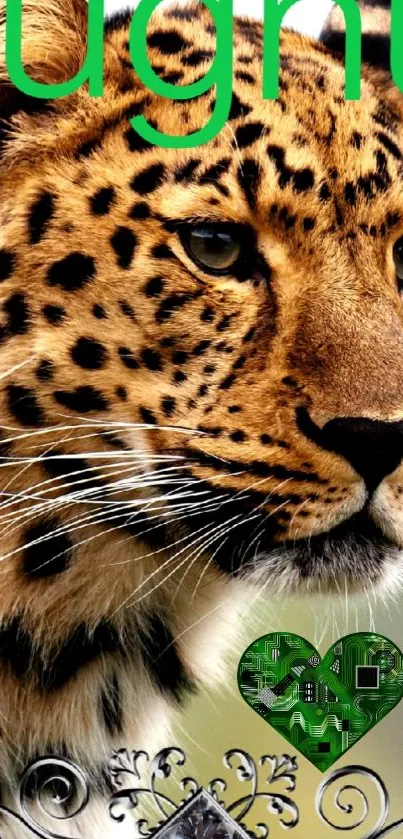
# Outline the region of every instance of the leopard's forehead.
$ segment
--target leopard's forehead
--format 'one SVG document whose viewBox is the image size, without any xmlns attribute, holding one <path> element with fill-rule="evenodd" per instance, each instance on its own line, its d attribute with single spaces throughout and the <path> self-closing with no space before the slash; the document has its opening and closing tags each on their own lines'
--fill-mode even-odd
<svg viewBox="0 0 403 839">
<path fill-rule="evenodd" d="M 203 146 L 186 150 L 157 148 L 154 152 L 169 183 L 169 189 L 159 193 L 162 215 L 188 217 L 194 214 L 249 221 L 252 214 L 254 223 L 269 226 L 276 235 L 291 234 L 296 227 L 309 234 L 317 224 L 320 229 L 350 239 L 355 238 L 357 228 L 373 238 L 385 236 L 388 227 L 396 223 L 401 172 L 400 133 L 400 116 L 391 103 L 382 102 L 380 87 L 373 84 L 370 73 L 364 69 L 360 101 L 345 101 L 345 72 L 343 62 L 317 42 L 289 31 L 284 31 L 281 38 L 280 65 L 280 94 L 277 100 L 263 100 L 263 23 L 245 18 L 236 18 L 234 24 L 234 77 L 232 105 L 227 123 L 215 139 Z M 194 3 L 185 8 L 173 7 L 153 16 L 148 31 L 149 56 L 152 67 L 161 78 L 177 85 L 191 84 L 203 77 L 210 67 L 215 54 L 216 32 L 209 13 L 202 3 Z M 194 99 L 174 102 L 143 90 L 138 105 L 150 123 L 161 132 L 174 135 L 192 134 L 207 124 L 215 105 L 215 88 Z M 107 29 L 109 42 L 120 57 L 123 89 L 133 89 L 134 76 L 129 51 L 130 17 L 123 17 L 112 20 Z M 135 153 L 149 152 L 144 157 L 153 166 L 152 148 L 130 128 L 124 132 L 127 147 Z"/>
</svg>

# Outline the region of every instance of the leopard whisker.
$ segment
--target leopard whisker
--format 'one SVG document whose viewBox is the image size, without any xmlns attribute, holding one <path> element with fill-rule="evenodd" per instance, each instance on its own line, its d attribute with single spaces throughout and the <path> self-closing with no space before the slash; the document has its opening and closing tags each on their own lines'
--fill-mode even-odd
<svg viewBox="0 0 403 839">
<path fill-rule="evenodd" d="M 177 566 L 159 583 L 155 586 L 149 591 L 141 597 L 134 601 L 129 604 L 131 606 L 135 605 L 143 600 L 149 596 L 169 579 L 187 562 L 189 561 L 189 557 L 186 556 L 179 564 L 179 566 Z M 242 516 L 240 516 L 241 520 L 240 522 L 236 523 L 231 528 L 234 529 L 238 526 L 242 525 L 244 520 Z M 142 583 L 140 587 L 142 587 L 147 583 L 149 578 Z M 220 538 L 221 532 L 216 534 L 216 538 Z M 138 587 L 133 593 L 140 589 Z M 172 560 L 176 558 L 175 556 Z M 209 542 L 210 545 L 210 539 Z"/>
</svg>

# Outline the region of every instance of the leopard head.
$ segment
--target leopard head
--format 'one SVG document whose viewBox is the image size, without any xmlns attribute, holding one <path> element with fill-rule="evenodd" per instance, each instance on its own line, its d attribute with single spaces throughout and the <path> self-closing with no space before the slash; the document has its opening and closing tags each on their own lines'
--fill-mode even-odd
<svg viewBox="0 0 403 839">
<path fill-rule="evenodd" d="M 235 20 L 235 62 L 232 106 L 225 129 L 209 144 L 183 151 L 152 146 L 131 128 L 129 118 L 141 112 L 158 131 L 184 136 L 202 128 L 214 108 L 214 89 L 195 99 L 173 102 L 146 90 L 132 68 L 128 46 L 130 15 L 120 15 L 107 22 L 105 36 L 105 95 L 92 100 L 85 87 L 63 100 L 34 101 L 12 89 L 3 67 L 0 226 L 2 481 L 4 556 L 22 564 L 30 579 L 71 571 L 66 558 L 91 538 L 125 537 L 129 555 L 132 538 L 146 543 L 145 556 L 169 549 L 179 559 L 232 575 L 267 581 L 273 588 L 362 587 L 395 582 L 403 572 L 403 202 L 401 189 L 403 136 L 401 96 L 382 69 L 364 66 L 360 101 L 345 101 L 343 57 L 318 42 L 284 30 L 281 45 L 280 98 L 274 102 L 262 99 L 262 24 L 241 17 Z M 27 3 L 23 54 L 30 76 L 48 83 L 70 78 L 85 57 L 86 9 L 79 0 Z M 213 20 L 201 2 L 165 8 L 153 16 L 148 33 L 149 58 L 157 74 L 176 85 L 190 84 L 207 72 L 215 52 Z"/>
</svg>

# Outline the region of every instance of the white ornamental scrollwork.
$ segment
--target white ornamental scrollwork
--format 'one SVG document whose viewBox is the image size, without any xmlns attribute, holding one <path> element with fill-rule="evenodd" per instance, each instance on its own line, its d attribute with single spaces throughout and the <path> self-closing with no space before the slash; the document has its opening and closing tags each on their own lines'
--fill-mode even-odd
<svg viewBox="0 0 403 839">
<path fill-rule="evenodd" d="M 337 769 L 330 773 L 319 786 L 316 796 L 316 812 L 325 824 L 338 831 L 350 831 L 362 828 L 364 832 L 360 835 L 360 839 L 380 839 L 395 832 L 398 828 L 403 826 L 403 818 L 386 825 L 389 814 L 389 795 L 386 787 L 380 776 L 373 770 L 356 765 L 346 767 Z M 379 801 L 378 812 L 372 813 L 367 793 L 352 779 L 357 776 L 370 781 L 373 789 L 377 793 Z M 329 800 L 327 796 L 331 790 L 332 816 L 328 812 Z M 369 828 L 372 814 L 376 818 L 375 824 Z M 335 821 L 336 816 L 345 822 L 340 824 Z"/>
<path fill-rule="evenodd" d="M 223 756 L 225 777 L 217 776 L 204 786 L 185 772 L 186 755 L 182 749 L 171 747 L 161 750 L 152 760 L 145 751 L 118 750 L 110 758 L 108 769 L 114 791 L 105 805 L 112 821 L 120 822 L 127 818 L 133 819 L 133 832 L 140 836 L 170 839 L 175 835 L 188 839 L 198 836 L 202 839 L 261 839 L 278 836 L 282 829 L 293 829 L 299 824 L 300 816 L 293 794 L 296 790 L 298 765 L 295 757 L 265 755 L 255 760 L 244 750 L 232 749 Z M 0 803 L 0 839 L 7 839 L 7 824 L 16 824 L 24 828 L 26 835 L 40 839 L 67 839 L 63 834 L 63 823 L 75 824 L 74 820 L 90 805 L 90 787 L 85 771 L 67 759 L 47 755 L 31 763 L 22 774 L 18 788 L 16 809 Z M 375 771 L 358 765 L 352 765 L 329 772 L 317 789 L 315 804 L 317 817 L 332 831 L 353 831 L 357 839 L 382 839 L 403 827 L 403 819 L 389 823 L 389 795 L 384 782 Z M 144 816 L 141 805 L 146 801 L 153 803 L 155 817 L 152 821 Z M 255 804 L 263 805 L 267 817 L 262 822 L 252 818 Z M 171 827 L 179 825 L 181 830 L 176 834 Z"/>
<path fill-rule="evenodd" d="M 18 791 L 19 812 L 12 811 L 10 807 L 0 804 L 0 814 L 3 818 L 0 823 L 0 839 L 6 839 L 6 833 L 2 834 L 3 822 L 8 822 L 21 825 L 30 835 L 44 839 L 66 839 L 56 828 L 61 821 L 70 821 L 76 818 L 84 811 L 88 804 L 90 795 L 88 781 L 82 769 L 69 760 L 52 756 L 41 758 L 29 764 L 21 776 Z M 55 825 L 55 830 L 46 827 L 37 820 L 42 815 L 46 821 L 52 821 Z M 34 805 L 40 815 L 33 814 Z"/>
<path fill-rule="evenodd" d="M 242 797 L 228 802 L 229 783 L 221 777 L 214 778 L 205 788 L 215 801 L 248 835 L 265 839 L 269 834 L 269 825 L 261 823 L 254 824 L 254 831 L 243 821 L 257 801 L 264 801 L 268 815 L 277 817 L 280 825 L 285 828 L 295 827 L 299 821 L 298 807 L 287 793 L 295 790 L 297 765 L 296 759 L 286 755 L 279 757 L 264 755 L 257 764 L 251 756 L 242 750 L 233 749 L 227 752 L 223 759 L 224 767 L 234 773 L 237 780 L 248 785 L 249 789 Z M 183 805 L 203 789 L 194 777 L 186 776 L 179 781 L 179 787 L 184 796 L 176 803 L 156 785 L 158 781 L 163 782 L 170 777 L 174 766 L 179 768 L 185 764 L 186 756 L 181 749 L 171 748 L 160 751 L 152 761 L 147 774 L 148 755 L 144 752 L 132 752 L 122 749 L 114 754 L 109 764 L 112 779 L 118 791 L 113 795 L 109 805 L 111 817 L 121 822 L 130 810 L 137 810 L 144 798 L 152 799 L 162 819 L 153 828 L 144 817 L 136 821 L 138 836 L 150 836 Z M 259 787 L 259 767 L 264 767 L 265 780 Z M 124 780 L 132 785 L 123 788 Z M 274 790 L 275 785 L 281 785 L 282 789 Z M 269 774 L 265 771 L 269 766 Z"/>
</svg>

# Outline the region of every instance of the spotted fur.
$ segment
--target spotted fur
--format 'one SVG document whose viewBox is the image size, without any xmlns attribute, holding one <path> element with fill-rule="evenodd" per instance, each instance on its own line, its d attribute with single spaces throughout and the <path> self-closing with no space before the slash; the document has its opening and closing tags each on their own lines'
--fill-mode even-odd
<svg viewBox="0 0 403 839">
<path fill-rule="evenodd" d="M 131 129 L 128 117 L 141 113 L 163 132 L 182 135 L 201 129 L 214 107 L 214 90 L 192 101 L 171 102 L 146 91 L 133 72 L 128 51 L 129 14 L 112 18 L 106 26 L 104 98 L 90 99 L 85 89 L 58 101 L 30 100 L 11 88 L 3 71 L 1 86 L 0 313 L 1 492 L 0 657 L 0 769 L 12 790 L 21 768 L 36 755 L 50 752 L 69 755 L 86 769 L 98 794 L 105 790 L 105 755 L 121 744 L 152 749 L 167 738 L 168 720 L 200 683 L 211 684 L 221 674 L 222 658 L 237 630 L 250 585 L 264 583 L 269 591 L 391 584 L 401 573 L 402 516 L 403 312 L 392 247 L 403 234 L 401 96 L 382 69 L 364 66 L 361 101 L 345 102 L 343 56 L 313 40 L 285 30 L 281 47 L 281 94 L 278 101 L 262 101 L 262 24 L 241 17 L 235 21 L 234 94 L 227 126 L 209 145 L 185 151 L 152 147 Z M 48 83 L 70 78 L 85 57 L 86 5 L 79 0 L 26 0 L 23 59 L 31 76 Z M 158 75 L 179 85 L 193 82 L 207 71 L 215 52 L 214 28 L 204 5 L 193 2 L 156 13 L 149 28 L 149 56 Z M 233 223 L 246 236 L 247 254 L 232 275 L 213 277 L 193 262 L 181 243 L 180 229 L 196 220 Z M 116 836 L 99 820 L 82 829 L 85 835 Z"/>
</svg>

